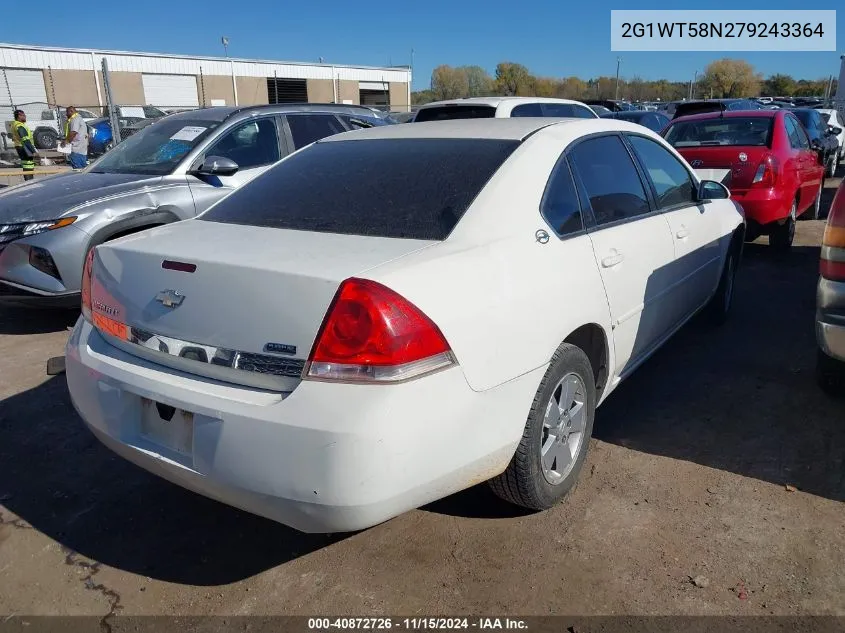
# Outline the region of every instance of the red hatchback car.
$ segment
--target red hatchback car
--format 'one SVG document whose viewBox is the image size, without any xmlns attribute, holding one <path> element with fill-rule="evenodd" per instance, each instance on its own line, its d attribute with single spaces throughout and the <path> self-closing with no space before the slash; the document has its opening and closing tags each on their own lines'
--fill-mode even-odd
<svg viewBox="0 0 845 633">
<path fill-rule="evenodd" d="M 792 245 L 797 217 L 808 212 L 813 219 L 818 219 L 825 167 L 818 152 L 811 147 L 810 140 L 798 119 L 788 111 L 759 110 L 700 114 L 680 117 L 672 121 L 662 134 L 702 177 L 723 182 L 731 191 L 731 198 L 742 206 L 746 214 L 747 225 L 746 240 L 750 241 L 763 234 L 769 235 L 770 245 L 786 249 Z"/>
</svg>

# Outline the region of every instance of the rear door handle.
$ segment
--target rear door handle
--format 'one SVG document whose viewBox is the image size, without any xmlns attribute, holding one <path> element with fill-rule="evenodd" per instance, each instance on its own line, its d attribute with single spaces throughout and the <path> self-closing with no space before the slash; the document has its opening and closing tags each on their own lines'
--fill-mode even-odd
<svg viewBox="0 0 845 633">
<path fill-rule="evenodd" d="M 685 226 L 681 226 L 679 230 L 676 233 L 676 237 L 679 239 L 683 239 L 687 238 L 690 234 L 689 230 L 687 230 Z"/>
<path fill-rule="evenodd" d="M 622 262 L 624 258 L 623 254 L 615 251 L 613 251 L 613 254 L 602 259 L 601 262 L 603 267 L 608 268 L 615 266 Z"/>
</svg>

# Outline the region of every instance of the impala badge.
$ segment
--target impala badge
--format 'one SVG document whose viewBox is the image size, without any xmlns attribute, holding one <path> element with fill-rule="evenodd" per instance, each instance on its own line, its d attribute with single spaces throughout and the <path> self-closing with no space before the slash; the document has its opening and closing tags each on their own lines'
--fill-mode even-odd
<svg viewBox="0 0 845 633">
<path fill-rule="evenodd" d="M 170 289 L 167 289 L 160 292 L 156 295 L 155 300 L 159 302 L 164 306 L 170 308 L 178 307 L 184 300 L 185 296 L 174 290 Z"/>
</svg>

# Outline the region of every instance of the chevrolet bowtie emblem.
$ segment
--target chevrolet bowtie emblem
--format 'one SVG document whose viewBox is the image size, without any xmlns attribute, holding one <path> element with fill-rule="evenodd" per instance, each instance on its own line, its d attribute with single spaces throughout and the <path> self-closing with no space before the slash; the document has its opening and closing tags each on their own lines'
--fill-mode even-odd
<svg viewBox="0 0 845 633">
<path fill-rule="evenodd" d="M 185 296 L 174 290 L 168 289 L 159 292 L 154 299 L 159 302 L 164 306 L 169 308 L 178 307 L 184 300 Z"/>
</svg>

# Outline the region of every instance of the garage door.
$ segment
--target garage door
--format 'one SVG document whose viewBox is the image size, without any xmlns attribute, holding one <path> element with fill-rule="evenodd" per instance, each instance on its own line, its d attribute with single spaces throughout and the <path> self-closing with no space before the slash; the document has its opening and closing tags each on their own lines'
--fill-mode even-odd
<svg viewBox="0 0 845 633">
<path fill-rule="evenodd" d="M 0 103 L 7 105 L 14 105 L 26 112 L 27 118 L 31 124 L 42 119 L 42 112 L 48 108 L 43 73 L 39 70 L 5 69 L 5 74 L 8 85 L 8 92 L 5 85 L 0 85 Z M 2 120 L 13 118 L 11 108 L 3 108 Z M 11 94 L 12 104 L 9 104 L 9 91 Z M 0 74 L 0 82 L 2 82 L 2 74 Z"/>
<path fill-rule="evenodd" d="M 142 79 L 146 104 L 161 107 L 198 107 L 199 103 L 195 76 L 175 75 L 143 74 Z"/>
</svg>

